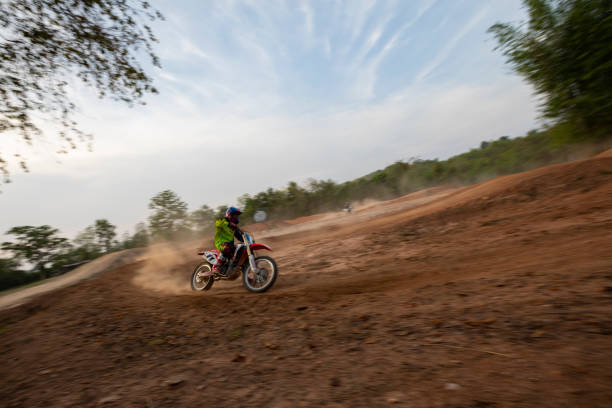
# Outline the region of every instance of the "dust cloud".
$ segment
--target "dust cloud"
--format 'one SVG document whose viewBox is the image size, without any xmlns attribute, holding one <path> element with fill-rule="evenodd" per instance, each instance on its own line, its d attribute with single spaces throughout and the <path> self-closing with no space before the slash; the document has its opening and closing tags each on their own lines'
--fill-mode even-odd
<svg viewBox="0 0 612 408">
<path fill-rule="evenodd" d="M 157 244 L 149 247 L 143 257 L 146 259 L 141 268 L 137 271 L 133 280 L 134 284 L 148 290 L 175 295 L 191 293 L 189 280 L 192 266 L 198 261 L 192 246 L 194 245 L 169 243 Z"/>
</svg>

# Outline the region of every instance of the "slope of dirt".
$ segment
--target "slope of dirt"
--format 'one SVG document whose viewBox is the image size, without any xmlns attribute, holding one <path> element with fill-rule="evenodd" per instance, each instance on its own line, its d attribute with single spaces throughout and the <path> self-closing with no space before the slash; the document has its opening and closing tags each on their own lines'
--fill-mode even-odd
<svg viewBox="0 0 612 408">
<path fill-rule="evenodd" d="M 457 191 L 456 187 L 435 187 L 412 193 L 396 199 L 385 201 L 368 200 L 364 203 L 356 203 L 356 209 L 350 214 L 343 212 L 331 212 L 301 217 L 293 220 L 268 222 L 264 229 L 257 225 L 246 228 L 257 233 L 257 237 L 285 236 L 292 233 L 302 233 L 323 228 L 332 229 L 350 224 L 360 224 L 368 220 L 386 215 L 394 214 L 429 203 Z M 260 230 L 263 234 L 259 234 Z"/>
<path fill-rule="evenodd" d="M 609 149 L 597 155 L 596 157 L 601 158 L 608 157 L 612 157 L 612 149 Z"/>
<path fill-rule="evenodd" d="M 131 249 L 116 252 L 103 256 L 62 275 L 52 278 L 46 280 L 37 285 L 17 290 L 0 296 L 0 310 L 17 306 L 26 302 L 33 298 L 61 288 L 75 284 L 84 280 L 93 278 L 105 272 L 126 264 L 132 263 L 145 252 L 141 249 Z"/>
<path fill-rule="evenodd" d="M 19 307 L 0 312 L 0 351 L 4 359 L 0 373 L 0 399 L 6 407 L 56 406 L 153 407 L 199 406 L 216 407 L 608 407 L 612 397 L 612 169 L 611 157 L 599 157 L 501 178 L 386 212 L 384 202 L 356 214 L 301 230 L 279 229 L 261 240 L 272 245 L 281 273 L 274 289 L 263 295 L 248 294 L 237 281 L 215 285 L 209 293 L 190 293 L 187 280 L 198 261 L 188 246 L 153 250 L 142 261 L 120 267 L 97 278 L 47 294 Z"/>
</svg>

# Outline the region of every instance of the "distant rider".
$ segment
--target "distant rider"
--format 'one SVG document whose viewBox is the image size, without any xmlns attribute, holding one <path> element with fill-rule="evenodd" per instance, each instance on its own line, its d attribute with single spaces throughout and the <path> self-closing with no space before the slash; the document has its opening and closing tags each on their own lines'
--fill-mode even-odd
<svg viewBox="0 0 612 408">
<path fill-rule="evenodd" d="M 213 271 L 217 273 L 225 274 L 226 263 L 231 260 L 234 254 L 235 250 L 234 238 L 243 243 L 242 232 L 238 227 L 239 217 L 242 213 L 237 207 L 229 207 L 226 211 L 224 218 L 217 220 L 215 224 L 216 230 L 214 240 L 216 248 L 220 251 L 219 261 L 218 264 L 213 266 Z"/>
</svg>

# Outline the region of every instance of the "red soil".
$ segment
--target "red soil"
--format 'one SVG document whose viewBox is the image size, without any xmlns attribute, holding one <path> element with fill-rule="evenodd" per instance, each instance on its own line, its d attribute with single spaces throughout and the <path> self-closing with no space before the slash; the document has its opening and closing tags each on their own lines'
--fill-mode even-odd
<svg viewBox="0 0 612 408">
<path fill-rule="evenodd" d="M 612 396 L 612 154 L 504 177 L 453 192 L 436 192 L 429 202 L 415 196 L 370 206 L 359 213 L 318 224 L 320 219 L 266 233 L 281 272 L 275 288 L 262 295 L 247 294 L 238 281 L 215 285 L 207 294 L 188 290 L 190 272 L 199 259 L 180 249 L 153 250 L 147 260 L 122 266 L 99 277 L 47 294 L 23 305 L 0 312 L 0 351 L 2 355 L 0 402 L 7 407 L 59 406 L 152 407 L 204 406 L 235 407 L 369 407 L 390 405 L 412 407 L 609 407 Z"/>
</svg>

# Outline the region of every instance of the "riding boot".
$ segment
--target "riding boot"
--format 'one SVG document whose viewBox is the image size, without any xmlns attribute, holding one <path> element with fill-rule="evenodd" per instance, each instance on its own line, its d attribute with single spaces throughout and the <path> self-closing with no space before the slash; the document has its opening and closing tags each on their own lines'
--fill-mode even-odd
<svg viewBox="0 0 612 408">
<path fill-rule="evenodd" d="M 227 259 L 225 258 L 223 254 L 220 254 L 217 260 L 217 265 L 216 263 L 213 267 L 213 272 L 214 272 L 221 275 L 225 275 Z"/>
</svg>

